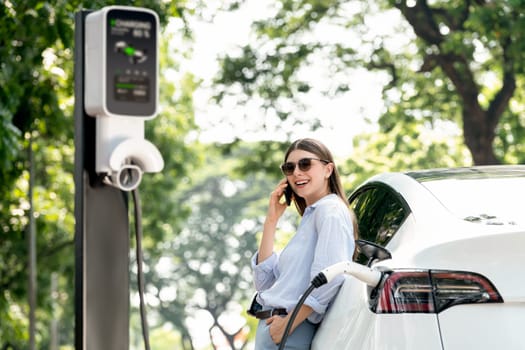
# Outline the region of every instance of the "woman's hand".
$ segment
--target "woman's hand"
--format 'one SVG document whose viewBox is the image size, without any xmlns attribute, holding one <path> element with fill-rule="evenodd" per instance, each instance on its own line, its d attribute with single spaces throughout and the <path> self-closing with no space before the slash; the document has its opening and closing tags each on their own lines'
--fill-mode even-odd
<svg viewBox="0 0 525 350">
<path fill-rule="evenodd" d="M 292 316 L 290 312 L 286 317 L 276 316 L 272 316 L 266 320 L 266 324 L 270 325 L 269 330 L 270 335 L 275 344 L 280 344 L 290 317 Z M 293 331 L 305 320 L 312 314 L 313 310 L 310 306 L 302 304 L 300 308 L 297 313 L 294 321 L 291 327 L 288 335 L 292 334 Z"/>
<path fill-rule="evenodd" d="M 286 179 L 282 179 L 279 183 L 270 196 L 269 204 L 266 218 L 263 227 L 263 233 L 259 248 L 257 260 L 257 264 L 260 264 L 273 254 L 274 242 L 276 227 L 279 219 L 282 215 L 287 207 L 286 203 L 282 203 L 281 198 L 283 197 L 285 188 L 288 186 Z"/>
<path fill-rule="evenodd" d="M 271 194 L 270 197 L 267 215 L 267 219 L 272 221 L 277 222 L 284 212 L 286 210 L 287 206 L 286 202 L 282 200 L 286 187 L 289 186 L 285 178 L 279 182 L 278 185 Z"/>
<path fill-rule="evenodd" d="M 270 326 L 269 329 L 269 333 L 272 339 L 275 344 L 280 344 L 281 341 L 283 337 L 286 326 L 288 322 L 289 315 L 285 317 L 277 316 L 273 316 L 269 318 L 266 320 L 266 324 Z M 291 334 L 291 329 L 290 332 Z"/>
</svg>

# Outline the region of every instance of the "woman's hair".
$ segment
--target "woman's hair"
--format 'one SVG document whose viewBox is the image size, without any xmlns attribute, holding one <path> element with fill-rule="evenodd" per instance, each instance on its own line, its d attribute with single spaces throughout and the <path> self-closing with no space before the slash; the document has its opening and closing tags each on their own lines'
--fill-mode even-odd
<svg viewBox="0 0 525 350">
<path fill-rule="evenodd" d="M 288 157 L 293 150 L 303 150 L 315 154 L 321 159 L 333 163 L 333 170 L 329 178 L 329 188 L 330 192 L 338 195 L 347 206 L 349 208 L 353 224 L 354 236 L 357 240 L 358 232 L 358 227 L 355 214 L 352 209 L 348 206 L 348 202 L 341 183 L 340 177 L 331 152 L 324 144 L 317 140 L 309 138 L 303 138 L 295 141 L 291 144 L 285 154 L 284 161 L 286 162 Z M 305 199 L 294 194 L 294 201 L 297 209 L 301 216 L 302 216 L 306 208 L 306 203 Z"/>
</svg>

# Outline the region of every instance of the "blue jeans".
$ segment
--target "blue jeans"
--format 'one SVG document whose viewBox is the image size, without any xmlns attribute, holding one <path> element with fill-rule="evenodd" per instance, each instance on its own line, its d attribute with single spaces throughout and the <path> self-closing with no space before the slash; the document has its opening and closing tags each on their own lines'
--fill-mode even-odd
<svg viewBox="0 0 525 350">
<path fill-rule="evenodd" d="M 318 327 L 305 319 L 287 338 L 285 348 L 287 350 L 309 350 L 316 330 Z M 269 325 L 266 325 L 265 320 L 260 320 L 257 329 L 256 333 L 255 346 L 254 350 L 278 350 L 280 346 L 273 342 L 269 333 Z"/>
</svg>

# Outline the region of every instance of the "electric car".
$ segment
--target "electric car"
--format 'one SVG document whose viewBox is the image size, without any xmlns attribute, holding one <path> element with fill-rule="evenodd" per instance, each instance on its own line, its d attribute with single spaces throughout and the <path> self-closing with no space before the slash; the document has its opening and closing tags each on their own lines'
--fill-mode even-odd
<svg viewBox="0 0 525 350">
<path fill-rule="evenodd" d="M 357 242 L 359 253 L 357 261 L 383 273 L 378 286 L 368 286 L 355 277 L 347 276 L 336 298 L 328 311 L 315 336 L 312 349 L 317 350 L 417 349 L 436 350 L 479 349 L 525 349 L 525 336 L 522 331 L 525 319 L 525 166 L 483 166 L 380 174 L 369 179 L 351 194 L 349 201 L 358 219 L 360 238 Z"/>
</svg>

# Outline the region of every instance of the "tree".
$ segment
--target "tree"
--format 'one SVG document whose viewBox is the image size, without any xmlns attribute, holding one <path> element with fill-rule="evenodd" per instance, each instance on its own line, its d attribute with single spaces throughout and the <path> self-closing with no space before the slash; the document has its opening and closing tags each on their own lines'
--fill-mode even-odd
<svg viewBox="0 0 525 350">
<path fill-rule="evenodd" d="M 28 342 L 27 321 L 27 230 L 30 212 L 28 194 L 29 176 L 35 178 L 34 201 L 34 214 L 36 221 L 38 269 L 37 322 L 38 348 L 48 348 L 50 340 L 49 329 L 52 318 L 60 317 L 60 344 L 73 344 L 73 277 L 74 271 L 73 162 L 73 44 L 74 14 L 82 8 L 98 8 L 116 3 L 112 1 L 33 1 L 0 1 L 0 134 L 0 323 L 0 347 L 26 348 Z M 168 194 L 185 180 L 187 172 L 198 163 L 198 158 L 183 141 L 187 133 L 194 128 L 191 95 L 196 83 L 186 76 L 176 89 L 173 81 L 163 80 L 161 101 L 168 106 L 158 120 L 148 123 L 148 137 L 157 141 L 166 163 L 165 178 L 160 175 L 145 180 L 145 187 L 156 189 L 155 185 L 170 187 L 162 194 Z M 189 14 L 195 10 L 183 8 L 184 2 L 163 2 L 146 0 L 135 1 L 133 5 L 153 8 L 159 15 L 162 27 L 169 18 L 179 18 L 184 24 L 183 14 Z M 148 200 L 144 211 L 157 211 L 161 215 L 174 215 L 174 221 L 184 213 L 176 211 L 176 204 L 167 199 L 161 206 L 158 200 Z M 161 237 L 166 233 L 154 222 L 147 222 L 153 237 Z M 29 173 L 28 148 L 31 143 L 34 156 L 34 174 Z M 163 55 L 162 72 L 173 66 L 173 60 L 169 61 Z M 58 274 L 57 288 L 53 290 L 51 283 L 53 272 Z M 145 196 L 158 195 L 163 190 L 158 190 Z M 185 35 L 189 35 L 187 28 L 183 28 Z"/>
<path fill-rule="evenodd" d="M 205 315 L 208 320 L 199 327 L 208 327 L 209 337 L 216 342 L 220 339 L 233 349 L 240 349 L 245 347 L 248 337 L 244 311 L 253 292 L 250 259 L 257 248 L 257 234 L 261 229 L 268 194 L 272 185 L 263 173 L 241 179 L 231 175 L 232 170 L 239 162 L 234 155 L 227 157 L 222 157 L 212 148 L 207 151 L 206 167 L 194 176 L 192 185 L 177 195 L 179 202 L 192 211 L 178 235 L 164 244 L 162 258 L 155 259 L 149 258 L 151 262 L 147 279 L 151 286 L 156 286 L 150 289 L 158 301 L 158 306 L 152 308 L 160 317 L 159 326 L 169 321 L 181 334 L 181 348 L 193 350 L 192 331 L 188 324 L 199 315 Z"/>
<path fill-rule="evenodd" d="M 523 161 L 520 144 L 525 122 L 519 115 L 523 107 L 523 96 L 520 88 L 524 75 L 523 58 L 525 54 L 523 32 L 525 21 L 521 15 L 525 5 L 520 1 L 493 1 L 475 0 L 442 1 L 412 0 L 356 1 L 281 0 L 275 2 L 274 15 L 253 25 L 260 40 L 222 58 L 222 70 L 216 79 L 219 101 L 232 92 L 243 91 L 242 103 L 251 98 L 259 98 L 264 101 L 263 105 L 284 121 L 290 117 L 290 101 L 297 104 L 310 91 L 316 88 L 316 83 L 304 78 L 307 67 L 322 59 L 333 84 L 324 93 L 336 95 L 357 87 L 351 76 L 357 67 L 379 72 L 388 78 L 383 91 L 385 110 L 379 120 L 379 132 L 389 134 L 399 125 L 398 131 L 403 134 L 405 124 L 419 123 L 429 130 L 439 130 L 444 123 L 454 122 L 462 132 L 462 136 L 475 164 L 488 164 Z M 373 24 L 380 24 L 391 20 L 390 30 L 375 34 Z M 320 32 L 329 29 L 333 34 L 326 40 L 316 40 Z"/>
<path fill-rule="evenodd" d="M 438 4 L 431 7 L 427 1 L 419 1 L 413 6 L 409 6 L 407 2 L 390 1 L 405 17 L 422 43 L 420 53 L 423 58 L 423 62 L 420 68 L 421 72 L 428 72 L 439 69 L 448 77 L 462 103 L 462 118 L 465 143 L 469 149 L 476 164 L 494 164 L 499 162 L 492 147 L 496 134 L 496 129 L 502 116 L 509 108 L 509 103 L 515 92 L 517 85 L 516 79 L 524 73 L 522 59 L 525 53 L 524 49 L 522 29 L 525 22 L 518 14 L 523 12 L 525 6 L 520 2 L 492 2 L 482 1 L 461 1 Z M 496 86 L 482 82 L 482 77 L 492 70 L 498 77 Z M 486 53 L 489 57 L 483 60 L 476 59 L 476 54 Z M 477 62 L 481 67 L 474 67 Z"/>
</svg>

